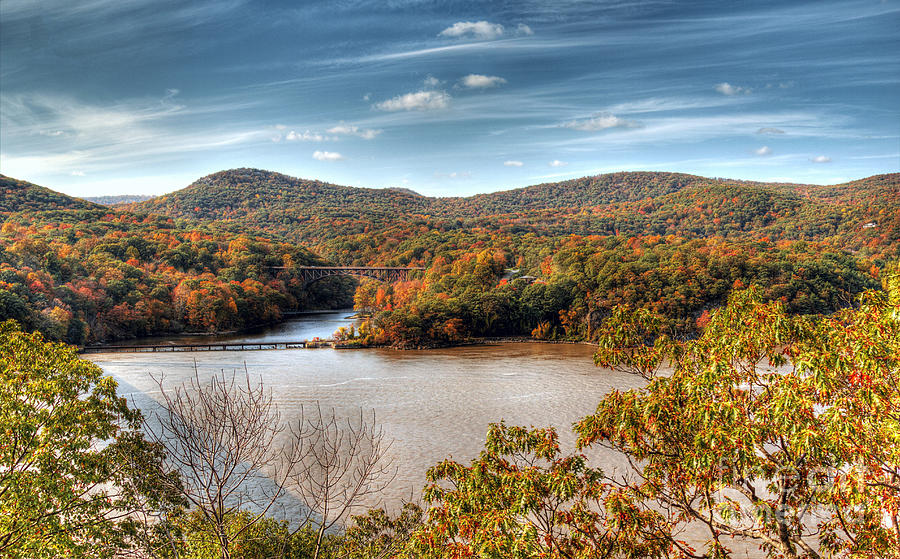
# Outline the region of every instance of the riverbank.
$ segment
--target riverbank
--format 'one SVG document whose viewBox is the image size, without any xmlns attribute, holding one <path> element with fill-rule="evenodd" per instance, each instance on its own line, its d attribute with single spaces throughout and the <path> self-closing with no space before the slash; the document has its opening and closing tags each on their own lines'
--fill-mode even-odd
<svg viewBox="0 0 900 559">
<path fill-rule="evenodd" d="M 198 344 L 205 344 L 223 341 L 231 343 L 243 340 L 255 340 L 265 336 L 269 333 L 281 330 L 290 330 L 292 324 L 305 322 L 321 317 L 323 322 L 346 321 L 352 320 L 353 309 L 332 309 L 328 310 L 293 311 L 280 319 L 252 325 L 243 328 L 230 330 L 187 332 L 157 332 L 144 336 L 99 340 L 78 348 L 81 352 L 90 351 L 94 348 L 106 346 L 171 345 L 188 344 L 193 340 Z M 324 329 L 310 332 L 305 336 L 290 336 L 290 341 L 297 340 L 330 339 L 334 332 L 329 326 Z"/>
<path fill-rule="evenodd" d="M 401 345 L 366 345 L 357 340 L 334 341 L 334 349 L 366 349 L 383 348 L 408 351 L 442 349 L 483 345 L 516 344 L 526 343 L 533 344 L 557 344 L 598 346 L 594 342 L 574 340 L 550 340 L 538 339 L 527 336 L 505 336 L 501 337 L 474 337 L 452 342 L 436 342 L 428 344 L 411 345 L 407 346 Z"/>
</svg>

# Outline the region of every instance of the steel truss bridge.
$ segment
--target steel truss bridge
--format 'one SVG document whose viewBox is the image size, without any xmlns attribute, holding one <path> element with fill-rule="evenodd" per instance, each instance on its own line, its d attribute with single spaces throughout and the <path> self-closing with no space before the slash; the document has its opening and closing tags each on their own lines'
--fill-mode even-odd
<svg viewBox="0 0 900 559">
<path fill-rule="evenodd" d="M 358 276 L 372 278 L 387 283 L 392 283 L 409 280 L 411 272 L 424 270 L 424 267 L 326 267 L 300 266 L 293 269 L 305 283 L 311 283 L 332 276 Z"/>
</svg>

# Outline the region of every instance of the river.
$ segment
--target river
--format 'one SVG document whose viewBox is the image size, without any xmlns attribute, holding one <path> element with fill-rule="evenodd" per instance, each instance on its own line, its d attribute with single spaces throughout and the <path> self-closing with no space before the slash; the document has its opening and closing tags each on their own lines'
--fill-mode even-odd
<svg viewBox="0 0 900 559">
<path fill-rule="evenodd" d="M 341 350 L 323 349 L 186 353 L 92 354 L 86 356 L 118 381 L 120 393 L 142 408 L 153 407 L 159 400 L 159 388 L 155 379 L 162 377 L 165 386 L 175 386 L 188 380 L 196 369 L 202 381 L 217 373 L 246 370 L 272 390 L 280 412 L 287 418 L 297 415 L 301 406 L 320 404 L 325 409 L 334 408 L 339 415 L 357 415 L 360 408 L 374 411 L 377 419 L 393 442 L 390 453 L 400 472 L 383 497 L 389 508 L 421 491 L 427 469 L 446 457 L 467 463 L 482 449 L 489 423 L 503 420 L 512 425 L 557 426 L 566 449 L 571 449 L 574 439 L 570 426 L 576 420 L 593 411 L 602 396 L 611 390 L 641 386 L 641 378 L 593 366 L 590 345 L 515 343 L 415 351 L 380 349 Z M 202 339 L 213 341 L 291 341 L 330 336 L 339 326 L 350 326 L 350 311 L 306 315 L 269 328 L 238 335 Z M 597 455 L 610 469 L 620 465 L 614 455 Z M 137 342 L 157 344 L 185 338 L 155 339 Z"/>
</svg>

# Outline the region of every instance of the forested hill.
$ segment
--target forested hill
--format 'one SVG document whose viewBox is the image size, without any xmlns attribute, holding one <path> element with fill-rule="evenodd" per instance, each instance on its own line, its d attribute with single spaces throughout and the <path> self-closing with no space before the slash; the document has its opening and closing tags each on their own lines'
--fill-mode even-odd
<svg viewBox="0 0 900 559">
<path fill-rule="evenodd" d="M 339 186 L 255 169 L 238 169 L 212 174 L 179 191 L 131 206 L 136 210 L 172 216 L 231 222 L 235 226 L 256 229 L 311 246 L 323 255 L 350 263 L 334 245 L 351 236 L 377 236 L 391 230 L 389 237 L 404 238 L 408 229 L 424 227 L 428 230 L 478 227 L 488 231 L 545 235 L 677 235 L 693 238 L 715 236 L 780 240 L 827 241 L 835 247 L 875 255 L 893 256 L 900 244 L 900 174 L 880 175 L 844 184 L 825 186 L 713 179 L 684 174 L 655 172 L 622 172 L 466 197 L 431 198 L 401 189 L 374 189 Z M 382 261 L 395 255 L 370 255 L 367 261 Z"/>
<path fill-rule="evenodd" d="M 355 293 L 355 306 L 372 310 L 371 341 L 406 347 L 454 342 L 470 336 L 531 334 L 539 338 L 592 339 L 597 319 L 621 303 L 662 313 L 673 332 L 689 333 L 703 327 L 705 312 L 723 304 L 732 286 L 757 284 L 765 299 L 782 301 L 790 313 L 829 313 L 849 303 L 858 292 L 877 286 L 880 270 L 900 256 L 900 174 L 883 175 L 834 186 L 756 183 L 669 173 L 617 173 L 464 198 L 430 198 L 406 190 L 351 188 L 247 168 L 208 175 L 184 190 L 115 211 L 4 176 L 0 223 L 0 318 L 12 318 L 55 339 L 83 342 L 172 332 L 235 329 L 278 319 L 285 310 L 349 303 L 350 285 L 321 282 L 305 287 L 296 275 L 296 266 L 325 263 L 318 255 L 340 264 L 423 266 L 426 271 L 394 286 L 363 281 Z"/>
<path fill-rule="evenodd" d="M 309 250 L 251 233 L 226 231 L 212 223 L 117 211 L 19 180 L 0 176 L 0 321 L 13 318 L 29 330 L 39 330 L 50 338 L 80 343 L 158 334 L 231 330 L 279 320 L 284 311 L 347 305 L 352 303 L 352 286 L 345 281 L 324 281 L 305 287 L 292 271 L 297 266 L 326 264 Z"/>
<path fill-rule="evenodd" d="M 38 211 L 64 209 L 101 209 L 97 204 L 63 194 L 31 183 L 0 175 L 0 214 L 6 214 L 25 211 Z"/>
<path fill-rule="evenodd" d="M 608 174 L 466 197 L 433 198 L 420 195 L 407 189 L 396 188 L 378 189 L 349 187 L 290 177 L 279 173 L 254 169 L 234 169 L 213 174 L 202 178 L 182 190 L 135 205 L 135 209 L 174 216 L 225 219 L 237 219 L 255 214 L 263 216 L 278 214 L 287 210 L 293 215 L 323 213 L 346 216 L 360 215 L 373 218 L 407 215 L 427 215 L 456 218 L 502 214 L 542 209 L 584 207 L 652 198 L 675 192 L 689 186 L 714 182 L 703 177 L 674 173 L 638 172 Z"/>
<path fill-rule="evenodd" d="M 461 215 L 482 215 L 505 214 L 533 210 L 561 208 L 579 208 L 656 198 L 692 186 L 714 182 L 703 177 L 677 173 L 649 172 L 620 172 L 580 178 L 561 182 L 540 184 L 511 190 L 476 195 L 463 198 L 433 198 L 433 205 L 438 213 L 454 217 Z"/>
<path fill-rule="evenodd" d="M 300 217 L 321 215 L 351 217 L 357 213 L 373 218 L 428 212 L 431 200 L 405 189 L 376 189 L 339 186 L 315 180 L 300 179 L 270 171 L 243 168 L 218 172 L 199 179 L 184 189 L 134 205 L 133 209 L 179 217 L 189 217 L 215 219 L 237 219 L 252 217 L 254 221 L 277 221 L 284 216 Z"/>
<path fill-rule="evenodd" d="M 152 195 L 124 194 L 126 195 L 112 195 L 100 196 L 84 197 L 85 200 L 98 204 L 106 206 L 122 206 L 156 198 Z"/>
</svg>

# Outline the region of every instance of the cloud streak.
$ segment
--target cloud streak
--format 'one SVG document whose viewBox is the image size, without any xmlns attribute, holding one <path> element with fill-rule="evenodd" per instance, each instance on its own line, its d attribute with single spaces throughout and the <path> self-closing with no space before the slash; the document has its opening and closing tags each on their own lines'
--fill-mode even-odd
<svg viewBox="0 0 900 559">
<path fill-rule="evenodd" d="M 635 128 L 641 126 L 638 122 L 621 118 L 609 113 L 598 113 L 587 119 L 567 121 L 561 126 L 574 130 L 594 132 L 614 128 Z"/>
<path fill-rule="evenodd" d="M 457 22 L 440 32 L 438 36 L 453 38 L 473 38 L 485 40 L 491 40 L 503 36 L 505 30 L 503 25 L 491 23 L 483 20 L 478 22 L 464 21 Z"/>
<path fill-rule="evenodd" d="M 387 112 L 408 111 L 424 111 L 444 109 L 448 107 L 451 99 L 450 95 L 443 91 L 425 90 L 400 95 L 374 105 L 376 109 Z"/>
<path fill-rule="evenodd" d="M 342 123 L 338 125 L 330 128 L 325 132 L 338 136 L 352 136 L 368 140 L 373 139 L 383 132 L 382 130 L 361 128 L 355 125 L 350 125 Z"/>
<path fill-rule="evenodd" d="M 460 79 L 461 86 L 471 89 L 480 89 L 493 88 L 507 83 L 507 80 L 498 76 L 490 76 L 478 74 L 469 74 Z"/>
<path fill-rule="evenodd" d="M 751 89 L 747 88 L 730 84 L 726 82 L 722 82 L 715 86 L 715 90 L 720 93 L 727 96 L 732 96 L 751 93 Z"/>
</svg>

